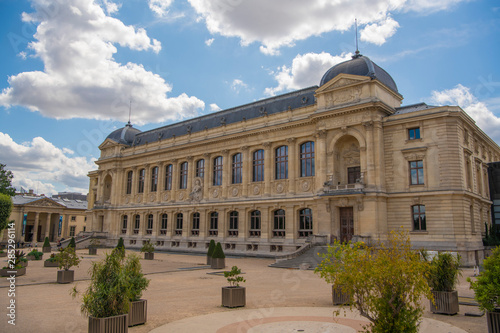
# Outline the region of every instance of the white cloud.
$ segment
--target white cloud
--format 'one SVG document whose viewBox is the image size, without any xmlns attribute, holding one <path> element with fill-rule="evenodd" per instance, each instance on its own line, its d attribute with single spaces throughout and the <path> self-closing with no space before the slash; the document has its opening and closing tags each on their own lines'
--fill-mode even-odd
<svg viewBox="0 0 500 333">
<path fill-rule="evenodd" d="M 210 105 L 210 111 L 213 112 L 219 111 L 222 110 L 217 104 L 213 103 L 211 104 Z"/>
<path fill-rule="evenodd" d="M 386 19 L 380 22 L 375 23 L 367 25 L 360 33 L 360 40 L 372 43 L 377 45 L 381 45 L 385 43 L 387 39 L 394 35 L 396 31 L 399 27 L 399 23 L 394 20 L 390 17 L 387 17 Z"/>
<path fill-rule="evenodd" d="M 199 109 L 204 109 L 204 102 L 195 97 L 190 97 L 183 93 L 175 97 L 166 97 L 172 89 L 160 76 L 145 70 L 141 64 L 128 63 L 124 65 L 116 62 L 112 55 L 118 52 L 114 44 L 140 51 L 152 51 L 158 53 L 161 49 L 160 42 L 149 37 L 144 29 L 125 25 L 120 20 L 106 15 L 101 7 L 90 0 L 76 0 L 53 3 L 42 0 L 33 0 L 34 13 L 29 14 L 23 13 L 23 21 L 38 24 L 34 42 L 30 43 L 29 48 L 44 62 L 44 70 L 20 73 L 9 78 L 10 87 L 4 89 L 0 96 L 0 104 L 7 107 L 18 105 L 26 107 L 33 111 L 38 111 L 45 116 L 58 119 L 79 118 L 128 121 L 128 107 L 130 98 L 140 111 L 133 114 L 133 122 L 139 125 L 150 122 L 163 122 L 196 115 Z"/>
<path fill-rule="evenodd" d="M 209 39 L 205 40 L 205 44 L 208 46 L 211 46 L 214 41 L 214 38 Z"/>
<path fill-rule="evenodd" d="M 302 55 L 298 55 L 293 59 L 291 67 L 284 66 L 280 67 L 278 73 L 273 73 L 274 77 L 278 82 L 278 86 L 271 88 L 266 88 L 264 92 L 267 95 L 274 95 L 282 91 L 295 90 L 315 85 L 319 85 L 322 76 L 328 69 L 337 64 L 351 59 L 352 54 L 343 54 L 339 56 L 333 56 L 328 53 L 323 52 L 319 54 L 315 53 L 309 53 Z"/>
<path fill-rule="evenodd" d="M 18 144 L 7 134 L 0 132 L 0 151 L 2 151 L 2 163 L 7 165 L 7 169 L 12 171 L 14 175 L 13 186 L 36 190 L 47 195 L 56 193 L 59 191 L 72 191 L 86 193 L 88 192 L 88 180 L 87 173 L 91 170 L 97 168 L 94 163 L 95 159 L 88 159 L 84 157 L 73 157 L 74 152 L 66 148 L 61 149 L 56 147 L 51 143 L 40 137 L 36 137 L 30 142 Z"/>
<path fill-rule="evenodd" d="M 112 14 L 118 11 L 121 6 L 121 4 L 117 4 L 111 1 L 105 0 L 102 1 L 102 2 L 108 14 Z"/>
<path fill-rule="evenodd" d="M 352 27 L 356 17 L 361 25 L 367 25 L 388 20 L 389 14 L 404 11 L 414 11 L 443 10 L 463 0 L 356 0 L 338 0 L 334 1 L 316 0 L 305 1 L 299 0 L 188 0 L 195 10 L 204 20 L 208 30 L 213 34 L 218 34 L 228 37 L 239 37 L 243 46 L 256 42 L 261 43 L 260 50 L 264 53 L 271 55 L 278 54 L 281 47 L 292 46 L 298 41 L 332 31 L 346 31 Z M 385 22 L 387 29 L 390 22 Z"/>
<path fill-rule="evenodd" d="M 162 17 L 166 16 L 168 13 L 168 9 L 173 2 L 173 0 L 150 0 L 148 1 L 149 7 L 157 16 Z"/>
<path fill-rule="evenodd" d="M 440 91 L 433 91 L 429 102 L 441 105 L 458 105 L 472 117 L 480 128 L 492 138 L 495 142 L 500 143 L 500 118 L 491 112 L 486 105 L 486 104 L 480 101 L 473 95 L 468 87 L 458 84 L 457 86 L 451 89 Z"/>
<path fill-rule="evenodd" d="M 239 79 L 234 79 L 231 85 L 231 88 L 238 93 L 239 93 L 242 88 L 244 89 L 248 89 L 248 85 L 241 80 Z"/>
</svg>

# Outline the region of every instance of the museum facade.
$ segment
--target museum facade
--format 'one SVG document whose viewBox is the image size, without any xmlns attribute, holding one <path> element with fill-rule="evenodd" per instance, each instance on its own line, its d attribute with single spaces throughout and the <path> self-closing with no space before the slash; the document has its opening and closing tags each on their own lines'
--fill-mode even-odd
<svg viewBox="0 0 500 333">
<path fill-rule="evenodd" d="M 313 238 L 331 242 L 335 239 L 371 242 L 386 239 L 390 231 L 402 227 L 409 230 L 413 247 L 461 253 L 465 264 L 474 264 L 483 257 L 482 234 L 485 222 L 491 224 L 491 205 L 488 181 L 488 163 L 500 160 L 500 147 L 480 129 L 466 112 L 456 106 L 430 106 L 423 103 L 401 107 L 402 96 L 391 76 L 367 57 L 357 54 L 351 60 L 334 66 L 325 73 L 319 85 L 143 132 L 128 124 L 110 134 L 100 146 L 101 155 L 97 162 L 98 170 L 90 172 L 89 206 L 87 221 L 89 231 L 106 231 L 111 244 L 123 237 L 127 247 L 140 247 L 148 238 L 156 243 L 158 249 L 203 252 L 212 238 L 221 243 L 227 254 L 265 255 L 294 252 Z"/>
</svg>

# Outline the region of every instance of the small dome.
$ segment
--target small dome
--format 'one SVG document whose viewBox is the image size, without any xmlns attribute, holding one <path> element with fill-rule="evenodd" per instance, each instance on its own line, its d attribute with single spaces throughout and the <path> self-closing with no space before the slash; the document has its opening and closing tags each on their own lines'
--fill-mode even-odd
<svg viewBox="0 0 500 333">
<path fill-rule="evenodd" d="M 133 144 L 136 134 L 142 133 L 141 132 L 141 131 L 132 127 L 132 126 L 129 121 L 125 127 L 116 130 L 107 136 L 107 139 L 110 139 L 118 143 L 123 144 L 129 145 L 129 146 Z"/>
<path fill-rule="evenodd" d="M 354 75 L 367 76 L 378 80 L 395 92 L 399 93 L 395 82 L 391 76 L 383 69 L 377 65 L 367 57 L 357 54 L 352 59 L 341 63 L 334 66 L 327 71 L 322 78 L 319 86 L 321 86 L 328 82 L 339 74 L 349 74 Z"/>
</svg>

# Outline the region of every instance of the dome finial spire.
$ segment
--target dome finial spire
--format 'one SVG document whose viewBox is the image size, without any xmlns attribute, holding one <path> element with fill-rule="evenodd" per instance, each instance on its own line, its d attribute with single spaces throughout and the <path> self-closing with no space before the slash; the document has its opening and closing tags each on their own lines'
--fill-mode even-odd
<svg viewBox="0 0 500 333">
<path fill-rule="evenodd" d="M 355 40 L 356 48 L 355 55 L 352 56 L 353 59 L 355 59 L 361 56 L 362 56 L 359 51 L 358 46 L 358 31 L 357 22 L 357 18 L 355 18 Z"/>
<path fill-rule="evenodd" d="M 130 122 L 131 118 L 131 105 L 132 101 L 130 97 L 129 106 L 129 119 L 127 124 L 125 125 L 128 127 L 132 127 L 131 120 Z"/>
</svg>

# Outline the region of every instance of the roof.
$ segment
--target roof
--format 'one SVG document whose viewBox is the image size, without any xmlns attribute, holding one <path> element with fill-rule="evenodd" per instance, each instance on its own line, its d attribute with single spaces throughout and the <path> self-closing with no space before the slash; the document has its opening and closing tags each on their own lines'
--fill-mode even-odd
<svg viewBox="0 0 500 333">
<path fill-rule="evenodd" d="M 393 114 L 395 115 L 408 113 L 425 110 L 437 107 L 435 106 L 428 105 L 425 103 L 416 103 L 418 104 L 414 104 L 400 107 L 396 108 L 396 112 Z"/>
<path fill-rule="evenodd" d="M 24 205 L 35 202 L 39 200 L 49 200 L 53 201 L 70 209 L 81 209 L 86 210 L 88 205 L 87 206 L 87 201 L 67 199 L 53 198 L 42 196 L 17 195 L 12 197 L 13 205 Z"/>
<path fill-rule="evenodd" d="M 129 121 L 129 123 L 124 127 L 116 130 L 109 134 L 107 138 L 121 144 L 131 145 L 133 142 L 135 138 L 136 134 L 141 133 L 141 131 L 132 127 L 132 126 Z"/>
</svg>

